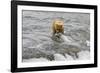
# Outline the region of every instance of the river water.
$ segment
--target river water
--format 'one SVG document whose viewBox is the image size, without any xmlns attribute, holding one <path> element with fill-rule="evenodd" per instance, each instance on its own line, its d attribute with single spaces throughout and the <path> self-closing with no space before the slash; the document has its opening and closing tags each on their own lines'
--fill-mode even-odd
<svg viewBox="0 0 100 73">
<path fill-rule="evenodd" d="M 41 11 L 31 11 L 23 10 L 22 15 L 23 20 L 22 21 L 22 41 L 23 39 L 22 44 L 23 48 L 22 49 L 22 58 L 23 62 L 29 62 L 46 61 L 50 61 L 71 60 L 77 60 L 90 59 L 90 44 L 89 46 L 90 40 L 90 15 L 89 13 L 85 13 L 63 12 L 59 12 Z M 51 38 L 52 36 L 52 29 L 51 27 L 54 19 L 60 19 L 64 21 L 64 35 L 63 35 L 60 37 L 64 40 L 62 42 L 56 41 L 55 41 Z"/>
</svg>

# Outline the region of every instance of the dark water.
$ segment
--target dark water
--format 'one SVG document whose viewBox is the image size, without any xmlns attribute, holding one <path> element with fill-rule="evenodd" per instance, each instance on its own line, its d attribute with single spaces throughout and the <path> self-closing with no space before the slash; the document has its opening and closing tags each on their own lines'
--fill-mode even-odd
<svg viewBox="0 0 100 73">
<path fill-rule="evenodd" d="M 22 32 L 23 32 L 22 36 L 23 42 L 22 47 L 23 45 L 22 52 L 23 52 L 22 55 L 23 56 L 22 59 L 34 59 L 44 58 L 51 61 L 52 60 L 56 60 L 55 57 L 56 57 L 55 54 L 59 54 L 64 57 L 66 58 L 66 54 L 70 56 L 74 59 L 76 59 L 81 58 L 86 56 L 84 54 L 88 52 L 88 56 L 90 53 L 89 54 L 90 48 L 89 44 L 90 38 L 90 14 L 86 13 L 76 13 L 60 12 L 55 12 L 33 11 L 25 11 L 25 10 L 21 13 L 23 13 L 23 19 Z M 52 30 L 51 26 L 54 19 L 60 19 L 64 21 L 64 35 L 62 35 L 64 42 L 60 43 L 51 39 L 52 35 Z M 83 52 L 80 54 L 78 53 Z M 57 57 L 60 58 L 62 57 Z"/>
</svg>

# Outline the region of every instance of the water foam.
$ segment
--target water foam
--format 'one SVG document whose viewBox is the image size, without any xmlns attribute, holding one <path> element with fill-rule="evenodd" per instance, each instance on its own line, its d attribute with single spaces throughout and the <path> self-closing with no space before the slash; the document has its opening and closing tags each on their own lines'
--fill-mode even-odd
<svg viewBox="0 0 100 73">
<path fill-rule="evenodd" d="M 64 42 L 70 42 L 68 43 L 72 42 L 67 36 L 63 35 L 61 35 L 61 39 L 62 38 Z"/>
</svg>

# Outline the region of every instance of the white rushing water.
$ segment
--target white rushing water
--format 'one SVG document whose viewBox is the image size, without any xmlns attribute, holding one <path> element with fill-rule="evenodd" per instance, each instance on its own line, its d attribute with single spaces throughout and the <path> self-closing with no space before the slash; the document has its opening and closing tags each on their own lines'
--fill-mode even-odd
<svg viewBox="0 0 100 73">
<path fill-rule="evenodd" d="M 66 36 L 65 35 L 61 35 L 61 38 L 65 41 L 63 42 L 67 42 L 71 43 L 73 41 Z"/>
</svg>

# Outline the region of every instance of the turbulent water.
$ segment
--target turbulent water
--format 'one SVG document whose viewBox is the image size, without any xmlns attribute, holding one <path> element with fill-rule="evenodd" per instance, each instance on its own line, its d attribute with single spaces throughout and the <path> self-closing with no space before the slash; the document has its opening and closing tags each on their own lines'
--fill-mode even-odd
<svg viewBox="0 0 100 73">
<path fill-rule="evenodd" d="M 62 12 L 58 12 L 40 11 L 31 11 L 23 10 L 22 15 L 23 13 L 23 17 L 22 23 L 23 21 L 22 28 L 22 41 L 23 39 L 22 47 L 23 45 L 22 52 L 22 56 L 23 62 L 27 62 L 42 61 L 51 61 L 68 60 L 72 60 L 89 59 L 90 57 L 90 47 L 89 43 L 90 39 L 90 14 L 86 13 L 74 13 Z M 53 20 L 55 20 L 56 19 L 60 19 L 64 21 L 64 35 L 61 36 L 61 37 L 63 41 L 56 41 L 52 39 L 52 28 L 51 28 Z"/>
</svg>

